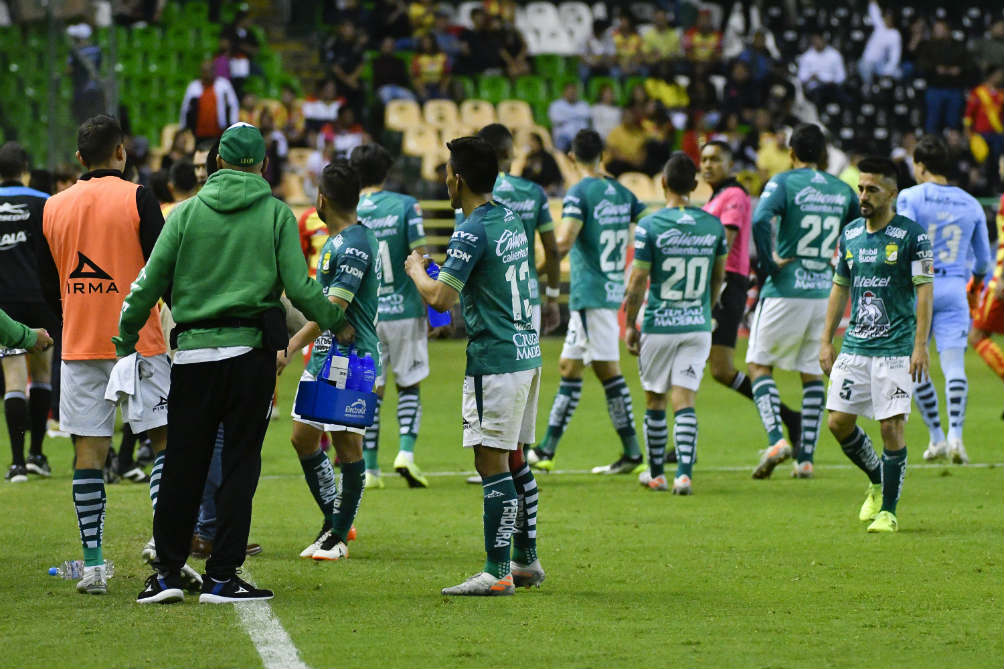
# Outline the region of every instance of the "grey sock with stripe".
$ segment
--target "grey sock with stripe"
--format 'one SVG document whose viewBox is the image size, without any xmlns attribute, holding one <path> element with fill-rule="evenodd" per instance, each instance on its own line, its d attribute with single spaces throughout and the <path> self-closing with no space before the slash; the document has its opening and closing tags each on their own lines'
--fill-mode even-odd
<svg viewBox="0 0 1004 669">
<path fill-rule="evenodd" d="M 149 493 L 152 505 L 154 511 L 156 511 L 157 502 L 162 472 L 166 455 L 166 451 L 162 451 L 156 454 L 150 476 L 149 489 Z"/>
<path fill-rule="evenodd" d="M 698 424 L 695 409 L 691 408 L 685 408 L 675 412 L 674 417 L 674 439 L 677 456 L 677 470 L 676 475 L 692 477 L 693 466 L 696 456 Z"/>
<path fill-rule="evenodd" d="M 513 477 L 518 500 L 516 531 L 513 536 L 512 559 L 521 564 L 529 564 L 537 559 L 536 544 L 539 491 L 533 473 L 529 466 L 524 463 L 522 467 Z"/>
<path fill-rule="evenodd" d="M 822 381 L 811 381 L 803 384 L 802 406 L 801 413 L 801 443 L 797 458 L 797 462 L 812 462 L 819 435 L 819 429 L 822 418 L 825 396 L 824 387 Z"/>
<path fill-rule="evenodd" d="M 752 385 L 754 400 L 760 415 L 761 421 L 768 437 L 768 445 L 771 446 L 783 438 L 783 425 L 780 415 L 780 398 L 775 382 L 769 374 L 755 380 Z"/>
<path fill-rule="evenodd" d="M 941 422 L 937 389 L 929 376 L 925 381 L 914 385 L 914 399 L 921 413 L 923 420 L 929 431 L 929 435 L 931 443 L 939 443 L 945 441 L 946 437 Z"/>
<path fill-rule="evenodd" d="M 548 454 L 553 454 L 577 407 L 580 400 L 583 380 L 563 377 L 560 381 L 558 391 L 555 396 L 550 412 L 546 437 L 539 447 Z"/>
<path fill-rule="evenodd" d="M 658 410 L 648 409 L 645 413 L 645 435 L 651 476 L 655 478 L 664 474 L 664 467 L 665 453 L 668 440 L 668 428 L 665 410 Z"/>
<path fill-rule="evenodd" d="M 102 544 L 103 528 L 106 506 L 106 496 L 102 469 L 76 469 L 73 476 L 72 489 L 74 503 L 83 550 L 85 566 L 95 566 L 103 563 Z"/>
<path fill-rule="evenodd" d="M 422 412 L 418 386 L 411 387 L 400 389 L 398 397 L 397 416 L 399 427 L 399 450 L 412 453 L 420 430 Z"/>
</svg>

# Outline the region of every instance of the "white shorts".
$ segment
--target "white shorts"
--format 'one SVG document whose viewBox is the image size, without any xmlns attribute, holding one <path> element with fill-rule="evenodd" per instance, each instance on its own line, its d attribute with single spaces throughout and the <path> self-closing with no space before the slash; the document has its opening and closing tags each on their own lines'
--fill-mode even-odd
<svg viewBox="0 0 1004 669">
<path fill-rule="evenodd" d="M 818 359 L 827 306 L 827 299 L 766 297 L 760 299 L 751 325 L 746 362 L 814 375 L 823 375 Z"/>
<path fill-rule="evenodd" d="M 540 381 L 540 368 L 516 372 L 478 376 L 466 376 L 464 380 L 462 410 L 464 447 L 485 446 L 498 449 L 514 451 L 522 444 L 535 444 L 535 430 Z"/>
<path fill-rule="evenodd" d="M 670 334 L 645 333 L 641 334 L 639 361 L 641 384 L 645 391 L 666 394 L 671 386 L 678 386 L 694 391 L 698 390 L 710 352 L 712 336 L 710 332 L 694 332 L 690 333 Z"/>
<path fill-rule="evenodd" d="M 382 374 L 376 381 L 376 387 L 385 386 L 389 370 L 393 370 L 396 384 L 401 387 L 409 387 L 419 383 L 429 375 L 429 365 L 427 323 L 426 318 L 411 318 L 377 323 L 377 332 L 381 346 L 381 358 Z"/>
<path fill-rule="evenodd" d="M 59 418 L 62 429 L 73 435 L 89 437 L 113 437 L 117 403 L 105 399 L 105 392 L 116 360 L 66 360 L 61 362 Z M 138 420 L 127 420 L 133 432 L 137 433 L 164 426 L 168 421 L 168 398 L 170 387 L 171 363 L 166 353 L 142 359 L 149 363 L 153 375 L 140 379 L 141 388 L 138 396 L 142 404 L 141 409 L 142 417 Z M 123 407 L 123 416 L 127 413 Z M 130 399 L 130 403 L 138 400 Z"/>
<path fill-rule="evenodd" d="M 308 426 L 323 432 L 347 432 L 361 435 L 365 435 L 367 428 L 334 424 L 325 424 L 313 421 L 303 418 L 296 413 L 295 408 L 296 403 L 294 395 L 294 410 L 290 413 L 294 421 Z M 316 377 L 305 370 L 301 375 L 300 381 L 315 381 Z"/>
<path fill-rule="evenodd" d="M 587 365 L 594 361 L 619 361 L 619 331 L 618 312 L 614 309 L 586 309 L 571 312 L 564 344 L 561 353 L 561 359 L 581 360 Z"/>
<path fill-rule="evenodd" d="M 910 413 L 913 384 L 909 370 L 910 356 L 878 357 L 840 353 L 831 370 L 826 409 L 881 420 L 902 414 L 907 417 Z"/>
</svg>

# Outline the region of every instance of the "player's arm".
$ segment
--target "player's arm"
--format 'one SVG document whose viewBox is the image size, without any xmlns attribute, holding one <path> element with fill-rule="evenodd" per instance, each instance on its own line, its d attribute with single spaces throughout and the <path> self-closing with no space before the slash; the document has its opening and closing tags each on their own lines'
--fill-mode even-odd
<svg viewBox="0 0 1004 669">
<path fill-rule="evenodd" d="M 635 251 L 630 274 L 625 290 L 624 306 L 625 314 L 625 343 L 631 355 L 638 355 L 640 350 L 640 337 L 637 321 L 648 284 L 653 258 L 653 252 L 649 239 L 647 223 L 643 222 L 635 227 L 634 234 L 634 243 Z"/>
<path fill-rule="evenodd" d="M 326 299 L 319 284 L 309 277 L 305 260 L 301 251 L 295 219 L 287 208 L 276 225 L 275 240 L 279 279 L 291 303 L 304 313 L 306 317 L 317 322 L 324 328 L 337 333 L 348 325 L 343 309 L 333 304 Z"/>
<path fill-rule="evenodd" d="M 459 300 L 460 293 L 477 263 L 480 259 L 485 247 L 485 231 L 483 225 L 466 222 L 456 228 L 451 238 L 447 250 L 446 259 L 440 269 L 438 279 L 433 279 L 426 273 L 427 259 L 413 251 L 406 260 L 405 271 L 412 280 L 423 299 L 429 306 L 438 311 L 449 311 Z"/>
<path fill-rule="evenodd" d="M 44 329 L 38 329 L 34 330 L 10 317 L 7 313 L 0 309 L 0 345 L 16 348 L 26 349 L 32 352 L 44 350 L 52 345 L 53 341 Z"/>
<path fill-rule="evenodd" d="M 773 237 L 773 222 L 775 218 L 779 219 L 783 216 L 786 202 L 785 188 L 783 182 L 775 178 L 768 182 L 752 218 L 752 235 L 757 254 L 757 270 L 763 280 L 775 274 L 780 268 L 775 256 Z"/>
<path fill-rule="evenodd" d="M 919 383 L 925 380 L 928 374 L 929 366 L 928 346 L 933 308 L 933 255 L 931 243 L 926 234 L 920 233 L 913 242 L 910 268 L 916 295 L 916 331 L 913 351 L 910 361 L 910 372 L 913 379 Z"/>
<path fill-rule="evenodd" d="M 845 311 L 849 296 L 851 282 L 850 269 L 846 261 L 845 248 L 845 239 L 842 233 L 837 247 L 838 259 L 833 279 L 833 283 L 829 297 L 821 340 L 819 359 L 823 373 L 829 375 L 835 360 L 835 353 L 832 341 L 841 319 Z"/>
<path fill-rule="evenodd" d="M 427 259 L 417 251 L 413 251 L 405 261 L 405 271 L 412 280 L 424 301 L 435 310 L 442 312 L 450 310 L 458 301 L 462 283 L 459 288 L 455 286 L 453 280 L 444 280 L 442 268 L 440 274 L 440 279 L 436 280 L 429 277 L 426 271 Z"/>
<path fill-rule="evenodd" d="M 565 197 L 563 201 L 561 219 L 557 234 L 557 241 L 559 260 L 569 253 L 576 240 L 584 223 L 585 212 L 583 211 L 584 203 L 578 188 L 574 186 Z"/>
<path fill-rule="evenodd" d="M 538 218 L 536 229 L 540 238 L 544 254 L 544 262 L 543 271 L 537 271 L 546 277 L 545 293 L 541 317 L 541 329 L 543 334 L 548 334 L 558 327 L 560 323 L 560 313 L 558 302 L 560 295 L 560 268 L 561 258 L 546 195 L 540 187 L 541 205 L 539 209 Z"/>
</svg>

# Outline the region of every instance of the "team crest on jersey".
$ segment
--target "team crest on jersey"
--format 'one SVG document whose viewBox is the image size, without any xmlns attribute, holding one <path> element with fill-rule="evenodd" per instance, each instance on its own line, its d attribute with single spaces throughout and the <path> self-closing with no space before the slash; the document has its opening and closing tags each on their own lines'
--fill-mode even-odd
<svg viewBox="0 0 1004 669">
<path fill-rule="evenodd" d="M 897 244 L 891 243 L 886 245 L 885 250 L 885 262 L 888 264 L 895 264 L 898 259 L 898 252 L 899 248 Z"/>
<path fill-rule="evenodd" d="M 331 252 L 329 251 L 324 254 L 321 264 L 322 271 L 327 272 L 330 266 Z"/>
<path fill-rule="evenodd" d="M 615 195 L 617 191 L 613 185 L 614 184 L 608 184 L 606 190 L 605 189 L 604 195 Z"/>
<path fill-rule="evenodd" d="M 845 261 L 849 268 L 853 268 L 854 259 L 853 258 L 853 254 L 849 248 L 845 253 Z"/>
<path fill-rule="evenodd" d="M 865 291 L 859 299 L 856 311 L 855 324 L 850 333 L 856 337 L 865 339 L 888 336 L 890 328 L 890 323 L 886 308 L 883 300 L 871 291 Z"/>
</svg>

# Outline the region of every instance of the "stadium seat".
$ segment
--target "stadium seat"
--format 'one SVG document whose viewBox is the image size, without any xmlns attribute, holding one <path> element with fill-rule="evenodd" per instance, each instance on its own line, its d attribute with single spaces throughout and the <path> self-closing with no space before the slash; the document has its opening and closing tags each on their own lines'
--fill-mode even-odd
<svg viewBox="0 0 1004 669">
<path fill-rule="evenodd" d="M 571 27 L 576 24 L 581 24 L 587 26 L 588 31 L 592 32 L 593 12 L 589 5 L 584 2 L 576 0 L 563 2 L 558 7 L 558 15 L 561 24 L 567 27 Z"/>
<path fill-rule="evenodd" d="M 594 104 L 599 100 L 601 90 L 608 85 L 613 88 L 615 104 L 627 102 L 626 96 L 629 89 L 627 87 L 622 91 L 619 81 L 615 78 L 611 77 L 596 76 L 589 79 L 587 93 L 587 101 Z"/>
<path fill-rule="evenodd" d="M 476 87 L 472 78 L 467 76 L 460 75 L 452 77 L 452 84 L 455 96 L 461 99 L 477 98 L 477 92 Z"/>
<path fill-rule="evenodd" d="M 547 79 L 554 79 L 566 75 L 566 59 L 560 55 L 554 54 L 540 54 L 534 58 L 534 69 L 536 74 Z"/>
<path fill-rule="evenodd" d="M 514 94 L 517 99 L 523 100 L 532 105 L 539 103 L 549 104 L 553 99 L 547 87 L 546 81 L 543 77 L 534 75 L 525 75 L 516 79 Z"/>
<path fill-rule="evenodd" d="M 404 131 L 410 128 L 420 126 L 422 123 L 421 113 L 417 103 L 413 101 L 403 100 L 393 100 L 386 106 L 385 113 L 385 125 L 388 129 L 400 131 Z"/>
<path fill-rule="evenodd" d="M 405 129 L 403 138 L 402 151 L 406 154 L 414 156 L 422 156 L 427 153 L 434 151 L 441 145 L 439 134 L 436 129 L 430 126 L 419 125 Z"/>
<path fill-rule="evenodd" d="M 523 145 L 528 144 L 530 133 L 535 133 L 539 135 L 545 148 L 549 150 L 553 151 L 553 145 L 550 133 L 544 128 L 538 125 L 529 125 L 513 128 L 514 140 L 515 144 Z"/>
<path fill-rule="evenodd" d="M 572 41 L 569 31 L 560 25 L 550 25 L 541 27 L 537 29 L 538 41 L 540 45 L 540 53 L 546 53 L 564 55 L 573 55 L 577 53 L 577 47 Z"/>
<path fill-rule="evenodd" d="M 556 27 L 561 25 L 561 20 L 557 9 L 554 4 L 550 2 L 535 1 L 527 3 L 526 8 L 527 19 L 530 24 L 539 28 L 554 26 Z"/>
<path fill-rule="evenodd" d="M 434 99 L 426 102 L 423 109 L 423 117 L 426 123 L 436 128 L 448 128 L 457 126 L 459 123 L 459 115 L 456 103 L 451 100 L 441 99 Z"/>
<path fill-rule="evenodd" d="M 502 100 L 511 97 L 511 87 L 508 79 L 501 76 L 482 76 L 480 83 L 479 97 L 496 104 Z"/>
<path fill-rule="evenodd" d="M 441 177 L 437 171 L 438 166 L 444 164 L 448 159 L 449 155 L 447 150 L 444 147 L 443 150 L 435 150 L 427 152 L 422 155 L 421 172 L 422 178 L 428 181 L 440 181 Z"/>
<path fill-rule="evenodd" d="M 579 170 L 569 157 L 565 154 L 561 152 L 553 152 L 553 156 L 557 163 L 566 187 L 570 187 L 573 184 L 577 183 L 582 177 Z"/>
<path fill-rule="evenodd" d="M 498 105 L 498 121 L 511 129 L 530 126 L 534 125 L 533 113 L 529 104 L 523 100 L 503 100 Z"/>
<path fill-rule="evenodd" d="M 287 170 L 282 176 L 281 185 L 284 197 L 287 204 L 295 206 L 305 206 L 311 204 L 310 199 L 306 196 L 303 186 L 303 175 L 299 173 Z"/>
<path fill-rule="evenodd" d="M 658 192 L 654 189 L 652 180 L 648 175 L 637 172 L 625 172 L 618 177 L 619 182 L 633 192 L 638 199 L 644 201 L 650 201 L 658 199 Z"/>
<path fill-rule="evenodd" d="M 497 121 L 495 106 L 486 101 L 475 99 L 469 99 L 462 102 L 460 106 L 460 118 L 464 124 L 479 128 Z"/>
<path fill-rule="evenodd" d="M 290 148 L 287 157 L 287 165 L 291 168 L 301 173 L 305 173 L 312 149 L 306 148 Z"/>
</svg>

